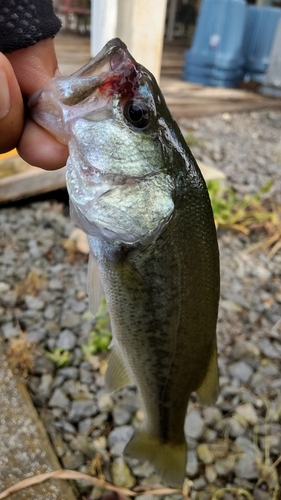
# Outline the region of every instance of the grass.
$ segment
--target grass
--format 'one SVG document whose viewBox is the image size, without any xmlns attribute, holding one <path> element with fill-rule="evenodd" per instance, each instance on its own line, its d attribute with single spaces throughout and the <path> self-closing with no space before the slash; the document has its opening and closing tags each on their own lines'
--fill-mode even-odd
<svg viewBox="0 0 281 500">
<path fill-rule="evenodd" d="M 105 298 L 103 298 L 101 304 L 97 313 L 95 317 L 96 322 L 95 323 L 94 329 L 90 331 L 89 336 L 89 340 L 88 345 L 82 346 L 83 351 L 86 358 L 92 355 L 99 353 L 107 352 L 112 338 L 112 335 L 110 325 L 110 320 L 109 315 L 107 309 Z M 87 315 L 92 313 L 86 313 Z"/>
<path fill-rule="evenodd" d="M 46 352 L 46 356 L 54 362 L 57 368 L 60 368 L 67 365 L 69 361 L 70 354 L 68 350 L 64 350 L 60 348 L 56 348 L 53 352 Z"/>
<path fill-rule="evenodd" d="M 264 239 L 251 246 L 247 251 L 252 251 L 256 249 L 269 250 L 269 256 L 273 256 L 281 247 L 281 207 L 264 199 L 264 194 L 268 192 L 272 185 L 269 181 L 263 188 L 253 195 L 247 195 L 241 198 L 233 188 L 229 187 L 222 189 L 218 181 L 209 181 L 207 185 L 213 210 L 215 223 L 217 228 L 228 229 L 232 229 L 247 235 L 255 231 L 263 230 L 266 235 Z"/>
</svg>

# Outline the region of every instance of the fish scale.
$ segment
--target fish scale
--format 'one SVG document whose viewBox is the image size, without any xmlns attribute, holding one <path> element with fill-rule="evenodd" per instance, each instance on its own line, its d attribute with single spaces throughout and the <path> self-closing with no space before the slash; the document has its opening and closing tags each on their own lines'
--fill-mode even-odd
<svg viewBox="0 0 281 500">
<path fill-rule="evenodd" d="M 185 476 L 187 453 L 184 425 L 190 394 L 195 390 L 203 403 L 211 404 L 215 402 L 218 391 L 216 328 L 219 294 L 219 257 L 215 226 L 207 189 L 200 171 L 177 125 L 172 118 L 156 81 L 149 71 L 136 62 L 118 38 L 108 43 L 96 58 L 70 77 L 57 77 L 30 99 L 31 112 L 34 119 L 63 142 L 68 142 L 70 150 L 66 171 L 72 218 L 87 233 L 90 248 L 89 281 L 89 292 L 92 309 L 98 304 L 102 288 L 105 295 L 111 320 L 113 339 L 106 377 L 106 386 L 109 391 L 115 391 L 127 385 L 137 385 L 145 413 L 144 422 L 135 432 L 124 451 L 126 456 L 150 461 L 166 485 L 181 486 Z"/>
</svg>

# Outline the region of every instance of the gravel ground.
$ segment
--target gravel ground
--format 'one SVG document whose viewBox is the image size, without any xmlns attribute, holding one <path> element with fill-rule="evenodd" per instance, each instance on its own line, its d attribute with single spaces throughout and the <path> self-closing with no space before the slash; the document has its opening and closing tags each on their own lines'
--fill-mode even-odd
<svg viewBox="0 0 281 500">
<path fill-rule="evenodd" d="M 121 454 L 125 444 L 143 417 L 136 391 L 132 388 L 124 390 L 113 397 L 104 393 L 104 376 L 107 355 L 93 355 L 86 359 L 82 346 L 87 345 L 94 323 L 89 316 L 86 292 L 87 257 L 70 246 L 68 239 L 74 227 L 69 219 L 67 203 L 62 199 L 50 200 L 43 200 L 0 208 L 0 310 L 1 334 L 6 341 L 11 362 L 17 368 L 31 369 L 27 379 L 34 403 L 45 424 L 63 467 L 96 474 L 121 486 L 158 484 L 159 480 L 148 464 L 140 465 L 136 461 L 125 462 Z M 221 256 L 221 299 L 218 326 L 220 381 L 220 397 L 214 407 L 202 407 L 194 397 L 190 403 L 185 428 L 189 448 L 187 470 L 189 495 L 192 500 L 251 498 L 258 500 L 280 499 L 281 449 L 281 397 L 280 393 L 281 325 L 281 249 L 270 257 L 267 251 L 246 252 L 250 245 L 264 235 L 260 231 L 248 236 L 231 230 L 218 230 Z M 226 174 L 227 184 L 234 187 L 240 194 L 254 193 L 269 181 L 273 181 L 269 198 L 281 206 L 281 112 L 262 111 L 244 114 L 224 114 L 180 123 L 185 132 L 192 136 L 192 149 L 196 158 L 221 169 Z M 100 492 L 79 481 L 80 499 L 97 499 Z M 45 353 L 59 353 L 65 350 L 69 352 L 67 365 L 60 367 Z M 27 342 L 34 365 L 23 347 Z M 154 497 L 147 495 L 143 499 L 150 500 Z M 175 500 L 182 497 L 174 494 Z"/>
</svg>

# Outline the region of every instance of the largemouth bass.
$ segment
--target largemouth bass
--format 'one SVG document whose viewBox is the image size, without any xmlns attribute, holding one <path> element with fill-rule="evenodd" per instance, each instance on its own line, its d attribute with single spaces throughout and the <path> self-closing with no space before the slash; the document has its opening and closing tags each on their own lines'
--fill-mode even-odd
<svg viewBox="0 0 281 500">
<path fill-rule="evenodd" d="M 126 47 L 119 39 L 114 39 L 89 63 L 71 76 L 55 78 L 32 97 L 30 103 L 33 118 L 61 141 L 69 144 L 69 157 L 65 171 L 73 220 L 87 233 L 90 248 L 89 291 L 91 308 L 95 309 L 99 301 L 101 291 L 99 286 L 92 287 L 98 271 L 107 302 L 112 324 L 113 344 L 106 376 L 106 386 L 109 391 L 115 391 L 127 385 L 137 385 L 146 415 L 144 422 L 135 432 L 125 449 L 124 455 L 151 462 L 165 484 L 176 487 L 182 484 L 185 476 L 187 453 L 184 425 L 190 395 L 195 390 L 203 403 L 211 404 L 216 401 L 218 390 L 216 327 L 219 293 L 219 256 L 213 215 L 206 186 L 196 162 L 169 111 L 156 81 L 151 73 L 133 59 Z"/>
</svg>

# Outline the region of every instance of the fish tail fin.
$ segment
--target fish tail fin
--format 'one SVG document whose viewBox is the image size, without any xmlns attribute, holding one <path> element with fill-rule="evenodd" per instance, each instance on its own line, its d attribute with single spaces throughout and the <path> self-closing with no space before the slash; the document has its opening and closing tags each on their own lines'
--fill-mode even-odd
<svg viewBox="0 0 281 500">
<path fill-rule="evenodd" d="M 126 446 L 124 452 L 124 456 L 150 462 L 153 466 L 165 485 L 172 487 L 179 488 L 182 486 L 186 472 L 187 450 L 187 445 L 184 439 L 182 444 L 161 443 L 156 437 L 151 435 L 144 429 L 137 429 L 131 439 Z"/>
</svg>

